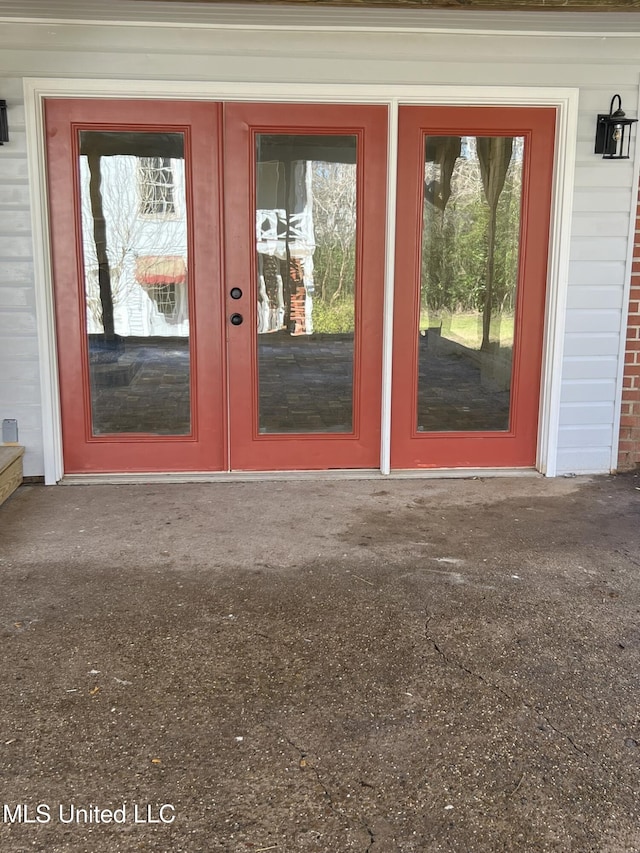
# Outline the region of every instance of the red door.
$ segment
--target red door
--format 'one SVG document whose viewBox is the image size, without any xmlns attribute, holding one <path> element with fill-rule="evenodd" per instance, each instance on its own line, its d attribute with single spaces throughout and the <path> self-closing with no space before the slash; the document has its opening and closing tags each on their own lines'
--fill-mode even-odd
<svg viewBox="0 0 640 853">
<path fill-rule="evenodd" d="M 45 103 L 53 263 L 65 472 L 268 470 L 377 467 L 380 449 L 381 352 L 385 220 L 386 108 L 380 107 L 211 103 L 58 99 Z M 224 204 L 224 238 L 220 212 Z"/>
<path fill-rule="evenodd" d="M 342 105 L 233 104 L 225 107 L 225 178 L 226 280 L 231 468 L 240 470 L 372 468 L 379 467 L 386 176 L 386 107 Z"/>
<path fill-rule="evenodd" d="M 221 288 L 219 206 L 219 105 L 184 102 L 83 100 L 47 100 L 46 109 L 48 172 L 64 460 L 65 473 L 136 471 L 217 470 L 227 467 Z"/>
<path fill-rule="evenodd" d="M 536 455 L 555 124 L 555 110 L 537 108 L 431 107 L 405 106 L 400 111 L 393 366 L 391 465 L 395 469 L 534 466 Z"/>
</svg>

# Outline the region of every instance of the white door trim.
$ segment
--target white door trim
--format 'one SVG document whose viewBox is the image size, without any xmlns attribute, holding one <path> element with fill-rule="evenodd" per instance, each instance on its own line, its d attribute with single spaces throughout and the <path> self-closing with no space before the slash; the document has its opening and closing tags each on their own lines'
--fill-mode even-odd
<svg viewBox="0 0 640 853">
<path fill-rule="evenodd" d="M 38 342 L 40 356 L 45 483 L 58 483 L 63 475 L 62 439 L 46 182 L 46 149 L 42 103 L 46 97 L 139 98 L 227 101 L 268 101 L 382 104 L 389 106 L 389 166 L 386 241 L 381 459 L 380 473 L 389 474 L 391 411 L 391 360 L 397 154 L 397 113 L 400 104 L 532 106 L 556 107 L 558 117 L 553 192 L 537 460 L 537 469 L 550 477 L 556 474 L 561 379 L 569 257 L 579 92 L 578 88 L 322 84 L 273 83 L 187 82 L 182 81 L 24 78 L 26 128 L 32 217 Z"/>
</svg>

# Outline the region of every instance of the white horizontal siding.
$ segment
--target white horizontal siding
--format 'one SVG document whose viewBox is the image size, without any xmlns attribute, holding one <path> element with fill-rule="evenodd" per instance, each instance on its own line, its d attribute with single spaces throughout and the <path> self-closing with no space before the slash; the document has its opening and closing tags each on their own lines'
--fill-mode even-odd
<svg viewBox="0 0 640 853">
<path fill-rule="evenodd" d="M 558 451 L 558 474 L 564 474 L 573 473 L 578 475 L 597 474 L 609 471 L 611 464 L 611 448 L 600 443 L 594 446 L 578 446 L 571 448 L 560 447 Z"/>
<path fill-rule="evenodd" d="M 0 260 L 0 286 L 20 286 L 33 284 L 33 264 L 32 259 L 18 259 Z M 2 239 L 2 245 L 10 242 L 13 238 L 9 235 L 5 235 Z M 2 248 L 0 245 L 0 259 L 2 254 Z"/>
<path fill-rule="evenodd" d="M 36 319 L 29 192 L 27 177 L 27 163 L 21 79 L 0 79 L 0 91 L 8 103 L 8 116 L 10 141 L 0 149 L 0 419 L 17 418 L 20 441 L 25 445 L 24 472 L 26 476 L 40 476 L 43 472 L 43 461 L 40 375 Z"/>
<path fill-rule="evenodd" d="M 622 310 L 625 293 L 623 286 L 611 285 L 591 286 L 574 285 L 569 290 L 567 300 L 567 309 L 583 309 L 587 308 L 598 311 L 615 309 L 618 314 Z"/>
<path fill-rule="evenodd" d="M 576 167 L 576 181 L 583 188 L 603 189 L 607 190 L 614 187 L 626 189 L 632 184 L 633 176 L 633 164 L 629 161 L 621 161 L 613 164 L 605 163 L 605 168 L 600 168 L 600 163 L 596 162 L 596 166 L 583 162 Z M 593 137 L 593 127 L 591 135 Z"/>
<path fill-rule="evenodd" d="M 0 181 L 3 182 L 9 179 L 27 180 L 27 164 L 26 160 L 17 160 L 14 158 L 8 157 L 0 158 Z"/>
<path fill-rule="evenodd" d="M 5 234 L 4 237 L 10 237 L 10 239 L 4 239 L 0 245 L 0 258 L 3 262 L 6 258 L 9 261 L 19 260 L 32 262 L 32 241 L 30 236 L 17 234 L 14 230 L 14 234 Z"/>
<path fill-rule="evenodd" d="M 0 208 L 0 238 L 12 235 L 27 235 L 31 238 L 31 218 L 29 210 L 17 210 L 5 208 L 5 209 Z M 15 163 L 15 158 L 8 159 L 4 162 Z"/>
<path fill-rule="evenodd" d="M 604 188 L 583 187 L 576 185 L 576 191 L 574 197 L 574 210 L 579 213 L 597 213 L 601 218 L 604 214 L 613 213 L 629 213 L 631 206 L 632 189 L 630 185 L 627 189 L 614 188 Z"/>
<path fill-rule="evenodd" d="M 618 219 L 622 232 L 615 236 L 600 233 L 598 227 L 600 220 L 598 204 L 602 202 L 603 190 L 598 189 L 594 194 L 576 186 L 576 195 L 580 194 L 583 203 L 579 220 L 581 233 L 587 230 L 591 232 L 588 242 L 580 235 L 573 240 L 567 300 L 565 351 L 558 442 L 557 473 L 587 473 L 608 471 L 612 466 L 611 457 L 616 438 L 616 393 L 619 370 L 620 326 L 624 308 L 623 301 L 630 208 Z M 585 228 L 585 222 L 590 222 L 590 228 Z M 589 197 L 592 210 L 588 212 Z M 577 171 L 576 183 L 581 176 Z"/>
<path fill-rule="evenodd" d="M 618 360 L 616 356 L 608 356 L 592 357 L 588 356 L 578 357 L 565 357 L 563 375 L 565 382 L 582 379 L 592 380 L 607 379 L 616 380 L 618 373 Z"/>
<path fill-rule="evenodd" d="M 623 259 L 613 262 L 603 259 L 594 259 L 590 261 L 574 260 L 570 261 L 569 278 L 569 286 L 601 285 L 610 286 L 624 286 L 626 271 L 626 264 Z M 598 245 L 602 244 L 602 252 L 605 259 L 609 253 L 609 240 L 607 238 L 599 241 L 593 240 L 594 244 Z M 575 252 L 575 243 L 572 248 Z"/>
<path fill-rule="evenodd" d="M 607 403 L 615 397 L 616 385 L 615 378 L 609 379 L 596 379 L 592 376 L 578 380 L 571 380 L 565 379 L 562 389 L 561 400 L 562 404 L 569 403 Z"/>
<path fill-rule="evenodd" d="M 5 308 L 28 308 L 33 302 L 33 287 L 0 287 L 0 309 Z M 3 371 L 7 368 L 3 365 Z"/>
<path fill-rule="evenodd" d="M 616 334 L 619 330 L 620 318 L 620 314 L 619 310 L 601 310 L 579 309 L 571 309 L 567 311 L 566 322 L 566 329 L 567 333 L 583 333 L 587 332 L 606 333 L 608 332 Z"/>
<path fill-rule="evenodd" d="M 608 212 L 606 216 L 596 216 L 592 207 L 582 211 L 574 211 L 572 226 L 574 254 L 577 260 L 581 258 L 578 238 L 585 237 L 596 237 L 600 238 L 594 245 L 602 247 L 609 244 L 603 238 L 618 238 L 626 242 L 625 231 L 628 227 L 629 221 L 629 211 L 615 212 Z"/>
<path fill-rule="evenodd" d="M 613 43 L 600 38 L 581 40 L 556 39 L 543 36 L 485 37 L 469 34 L 449 36 L 436 32 L 396 34 L 380 32 L 297 32 L 294 37 L 283 38 L 281 33 L 266 31 L 258 25 L 242 30 L 193 29 L 171 26 L 160 28 L 21 23 L 4 25 L 12 32 L 3 45 L 2 64 L 13 72 L 35 75 L 120 76 L 195 79 L 260 80 L 277 82 L 282 80 L 386 83 L 390 82 L 547 85 L 552 86 L 592 85 L 600 93 L 598 111 L 608 111 L 612 85 L 629 93 L 633 73 L 637 71 L 637 44 L 635 39 L 616 39 Z M 585 109 L 580 133 L 593 141 L 587 116 L 592 109 Z M 477 72 L 479 63 L 483 64 L 481 80 Z"/>
<path fill-rule="evenodd" d="M 26 179 L 11 177 L 7 177 L 0 186 L 0 205 L 5 208 L 17 207 L 23 209 L 29 205 L 29 189 Z"/>
<path fill-rule="evenodd" d="M 12 362 L 32 361 L 38 364 L 38 351 L 37 340 L 31 335 L 21 335 L 14 333 L 3 333 L 0 337 L 0 362 L 3 366 L 3 370 L 9 370 Z"/>
<path fill-rule="evenodd" d="M 573 453 L 583 448 L 605 448 L 608 446 L 609 434 L 609 429 L 607 425 L 596 426 L 585 427 L 571 427 L 561 426 L 559 432 L 558 445 L 561 450 Z"/>
<path fill-rule="evenodd" d="M 608 425 L 612 422 L 614 414 L 614 405 L 612 401 L 607 402 L 583 403 L 564 403 L 561 410 L 560 423 L 561 426 L 580 427 L 595 425 Z"/>
<path fill-rule="evenodd" d="M 617 442 L 618 388 L 621 383 L 620 336 L 626 314 L 626 287 L 628 283 L 629 231 L 637 193 L 633 161 L 609 162 L 594 154 L 595 125 L 597 113 L 608 113 L 612 95 L 619 92 L 627 115 L 636 116 L 638 101 L 638 73 L 622 75 L 613 89 L 607 81 L 591 82 L 580 89 L 577 154 L 574 191 L 574 212 L 566 319 L 563 376 L 558 444 L 558 473 L 608 471 L 615 465 L 612 458 Z"/>
<path fill-rule="evenodd" d="M 608 236 L 607 240 L 593 241 L 593 235 L 589 237 L 574 237 L 572 249 L 575 261 L 587 261 L 591 262 L 616 261 L 625 264 L 627 260 L 628 239 L 618 236 Z M 625 225 L 628 220 L 625 216 Z"/>
<path fill-rule="evenodd" d="M 611 333 L 594 332 L 588 333 L 578 332 L 576 333 L 567 333 L 565 337 L 565 342 L 564 353 L 565 357 L 578 356 L 600 357 L 601 356 L 618 356 L 619 348 L 619 334 Z"/>
<path fill-rule="evenodd" d="M 21 76 L 179 80 L 272 83 L 275 95 L 280 82 L 367 84 L 408 87 L 412 85 L 573 86 L 580 90 L 572 235 L 560 419 L 558 472 L 610 470 L 616 418 L 616 381 L 620 378 L 619 343 L 625 308 L 629 227 L 636 196 L 633 163 L 608 163 L 593 154 L 596 113 L 608 111 L 612 94 L 619 91 L 628 116 L 637 115 L 640 37 L 630 38 L 629 17 L 599 16 L 598 27 L 605 33 L 605 24 L 626 34 L 614 39 L 532 35 L 495 36 L 436 32 L 439 26 L 461 26 L 460 13 L 425 16 L 409 10 L 306 10 L 253 8 L 250 13 L 217 4 L 150 4 L 120 0 L 106 4 L 92 0 L 38 0 L 0 0 L 0 14 L 27 17 L 30 9 L 46 17 L 95 15 L 115 22 L 104 26 L 85 24 L 4 23 L 0 67 L 2 94 L 10 103 L 11 143 L 0 151 L 0 357 L 11 360 L 11 370 L 0 390 L 0 416 L 26 418 L 28 407 L 38 405 L 39 393 L 31 361 L 36 358 L 29 202 L 21 89 Z M 295 27 L 315 21 L 320 27 L 338 22 L 345 27 L 369 26 L 369 32 L 300 32 L 285 38 L 278 25 Z M 482 14 L 484 28 L 526 29 L 524 17 Z M 139 21 L 180 22 L 180 26 L 127 26 L 116 23 L 118 17 Z M 550 15 L 536 18 L 556 30 L 566 26 L 567 16 Z M 19 403 L 11 388 L 22 377 L 28 390 Z M 189 21 L 208 23 L 219 20 L 229 29 L 188 26 Z M 393 33 L 404 25 L 424 27 L 424 32 Z M 482 26 L 472 13 L 465 12 L 465 26 Z M 41 451 L 36 444 L 29 446 L 25 465 Z M 36 442 L 40 424 L 31 419 L 30 434 Z M 578 30 L 587 26 L 587 19 L 571 16 Z M 2 345 L 4 335 L 17 349 Z M 632 23 L 640 33 L 640 15 Z"/>
<path fill-rule="evenodd" d="M 2 381 L 23 383 L 26 387 L 35 382 L 39 382 L 40 376 L 39 366 L 36 360 L 30 361 L 13 358 L 3 365 Z M 12 399 L 18 399 L 17 396 Z M 33 402 L 29 399 L 28 402 Z"/>
<path fill-rule="evenodd" d="M 0 399 L 4 400 L 9 399 L 18 405 L 33 405 L 33 398 L 32 391 L 29 380 L 29 372 L 33 371 L 24 370 L 24 366 L 19 364 L 13 364 L 14 372 L 20 374 L 19 378 L 13 379 L 0 379 Z"/>
</svg>

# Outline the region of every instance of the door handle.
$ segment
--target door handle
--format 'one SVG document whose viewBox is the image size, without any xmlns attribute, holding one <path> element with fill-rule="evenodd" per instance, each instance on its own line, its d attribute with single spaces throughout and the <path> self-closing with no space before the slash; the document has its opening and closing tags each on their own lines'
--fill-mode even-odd
<svg viewBox="0 0 640 853">
<path fill-rule="evenodd" d="M 241 325 L 243 322 L 243 317 L 240 313 L 235 313 L 230 316 L 230 321 L 232 325 L 237 326 Z"/>
</svg>

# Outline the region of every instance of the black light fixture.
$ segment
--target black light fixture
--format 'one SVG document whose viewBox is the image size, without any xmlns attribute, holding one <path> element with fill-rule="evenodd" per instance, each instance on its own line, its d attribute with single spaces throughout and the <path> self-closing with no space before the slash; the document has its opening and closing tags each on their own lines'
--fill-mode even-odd
<svg viewBox="0 0 640 853">
<path fill-rule="evenodd" d="M 603 159 L 629 159 L 631 126 L 639 120 L 627 118 L 623 110 L 620 95 L 616 94 L 612 97 L 609 114 L 599 114 L 597 120 L 595 147 L 595 153 L 602 154 Z M 618 107 L 614 112 L 614 104 L 617 98 Z"/>
<path fill-rule="evenodd" d="M 6 100 L 0 100 L 0 145 L 3 145 L 4 143 L 9 141 L 9 137 L 7 115 L 7 105 Z"/>
</svg>

